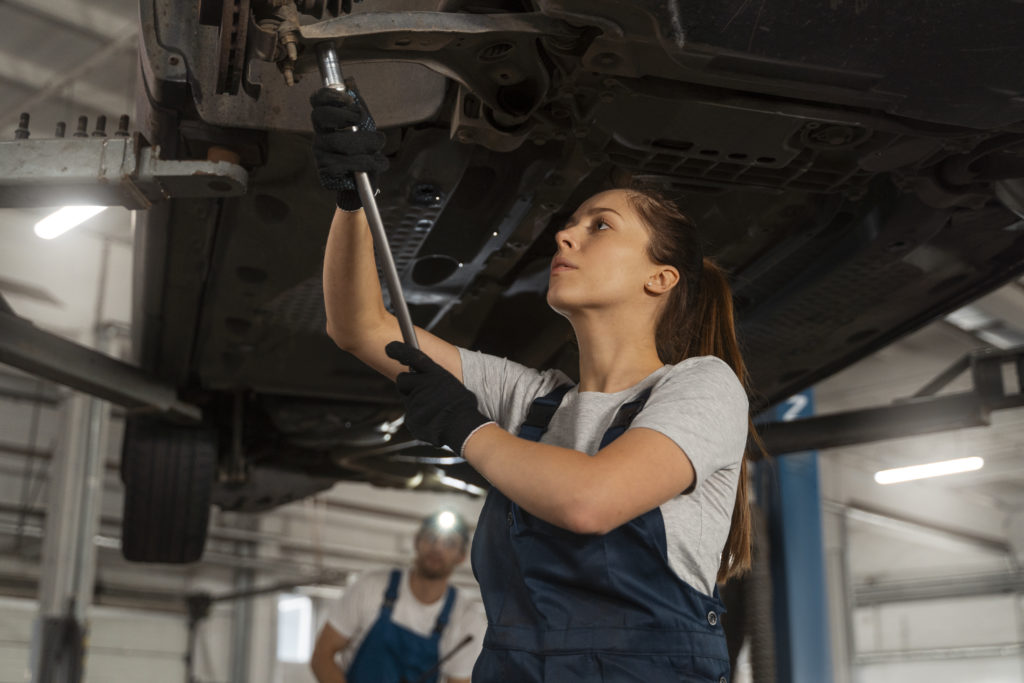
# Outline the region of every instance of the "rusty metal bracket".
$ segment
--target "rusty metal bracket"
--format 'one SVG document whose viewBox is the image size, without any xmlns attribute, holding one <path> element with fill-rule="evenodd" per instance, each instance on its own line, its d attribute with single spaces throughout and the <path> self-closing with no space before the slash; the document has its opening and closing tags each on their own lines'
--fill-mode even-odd
<svg viewBox="0 0 1024 683">
<path fill-rule="evenodd" d="M 477 14 L 430 12 L 370 12 L 339 17 L 300 27 L 301 36 L 306 42 L 335 41 L 338 46 L 339 59 L 344 62 L 348 53 L 358 55 L 358 61 L 413 60 L 461 83 L 495 111 L 509 118 L 500 122 L 507 125 L 524 120 L 543 99 L 549 89 L 550 77 L 538 52 L 538 40 L 545 39 L 570 46 L 583 35 L 584 31 L 540 13 L 508 14 Z"/>
<path fill-rule="evenodd" d="M 246 193 L 249 173 L 240 165 L 223 161 L 189 160 L 183 161 L 159 159 L 159 147 L 139 148 L 132 137 L 77 138 L 27 139 L 0 142 L 0 207 L 13 208 L 66 205 L 118 205 L 130 209 L 148 209 L 153 203 L 174 197 L 214 198 L 237 196 Z"/>
</svg>

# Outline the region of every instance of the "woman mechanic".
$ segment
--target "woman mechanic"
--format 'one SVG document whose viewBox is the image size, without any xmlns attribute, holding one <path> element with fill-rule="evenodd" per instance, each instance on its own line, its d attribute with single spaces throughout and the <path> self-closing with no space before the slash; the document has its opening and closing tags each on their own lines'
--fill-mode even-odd
<svg viewBox="0 0 1024 683">
<path fill-rule="evenodd" d="M 462 349 L 418 328 L 419 351 L 401 342 L 398 322 L 383 306 L 370 233 L 349 174 L 385 171 L 384 140 L 363 106 L 324 88 L 313 95 L 314 149 L 322 184 L 337 192 L 338 206 L 329 233 L 323 275 L 329 335 L 337 345 L 396 382 L 406 404 L 406 427 L 417 438 L 458 452 L 492 484 L 478 523 L 471 555 L 489 621 L 483 648 L 473 672 L 473 681 L 644 681 L 727 681 L 730 673 L 716 584 L 747 569 L 750 557 L 745 454 L 750 423 L 743 365 L 734 331 L 730 290 L 723 274 L 703 255 L 694 225 L 672 203 L 649 191 L 616 188 L 586 199 L 557 234 L 546 301 L 571 322 L 579 347 L 579 385 L 556 370 L 538 371 L 498 357 Z"/>
</svg>

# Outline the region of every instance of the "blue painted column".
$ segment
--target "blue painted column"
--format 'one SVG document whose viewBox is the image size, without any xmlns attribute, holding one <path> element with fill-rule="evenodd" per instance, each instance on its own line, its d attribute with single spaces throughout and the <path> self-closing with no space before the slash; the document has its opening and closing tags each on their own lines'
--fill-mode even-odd
<svg viewBox="0 0 1024 683">
<path fill-rule="evenodd" d="M 771 462 L 759 464 L 757 471 L 758 498 L 767 516 L 771 541 L 771 560 L 778 683 L 832 683 L 832 671 L 817 451 L 807 451 L 793 454 L 774 454 Z M 788 399 L 774 409 L 774 420 L 785 421 L 811 416 L 813 412 L 813 392 L 809 389 Z"/>
</svg>

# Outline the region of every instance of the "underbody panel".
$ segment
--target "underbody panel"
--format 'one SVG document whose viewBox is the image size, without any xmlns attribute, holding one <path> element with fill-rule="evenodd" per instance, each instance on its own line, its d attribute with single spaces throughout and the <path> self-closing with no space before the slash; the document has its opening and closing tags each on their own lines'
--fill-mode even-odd
<svg viewBox="0 0 1024 683">
<path fill-rule="evenodd" d="M 1024 208 L 1017 204 L 1024 175 L 1024 46 L 1016 35 L 1024 21 L 1024 5 L 1017 2 L 678 3 L 541 0 L 532 4 L 362 2 L 351 15 L 338 15 L 329 3 L 295 2 L 302 16 L 292 30 L 295 58 L 276 40 L 288 33 L 266 3 L 143 1 L 143 116 L 149 140 L 173 158 L 204 158 L 212 148 L 228 148 L 250 171 L 249 191 L 243 198 L 175 201 L 151 214 L 139 234 L 141 359 L 146 368 L 215 406 L 219 397 L 243 393 L 255 402 L 251 417 L 292 446 L 351 452 L 387 443 L 374 426 L 395 418 L 398 399 L 391 385 L 327 339 L 319 274 L 334 198 L 319 187 L 311 154 L 308 97 L 319 83 L 310 46 L 329 38 L 387 137 L 390 169 L 381 179 L 380 207 L 414 321 L 451 341 L 534 365 L 576 370 L 570 327 L 544 303 L 554 233 L 580 202 L 598 190 L 639 180 L 665 189 L 695 219 L 708 254 L 729 272 L 756 406 L 765 408 L 1020 274 L 1024 268 Z M 305 443 L 295 414 L 334 420 L 339 406 L 353 409 L 338 429 Z M 228 5 L 240 10 L 249 32 L 226 33 L 222 18 Z"/>
</svg>

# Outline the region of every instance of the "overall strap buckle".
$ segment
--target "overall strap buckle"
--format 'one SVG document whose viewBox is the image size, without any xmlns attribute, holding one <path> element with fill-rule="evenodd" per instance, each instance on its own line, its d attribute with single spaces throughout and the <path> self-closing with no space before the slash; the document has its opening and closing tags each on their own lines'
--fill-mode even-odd
<svg viewBox="0 0 1024 683">
<path fill-rule="evenodd" d="M 636 416 L 642 409 L 649 398 L 651 393 L 651 388 L 647 388 L 632 400 L 622 405 L 617 412 L 611 423 L 605 432 L 600 443 L 600 448 L 604 448 L 626 431 Z"/>
<path fill-rule="evenodd" d="M 550 422 L 561 403 L 566 393 L 571 389 L 573 385 L 567 384 L 558 387 L 546 395 L 535 399 L 531 405 L 526 418 L 519 430 L 518 436 L 531 441 L 538 442 L 548 428 Z"/>
</svg>

